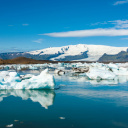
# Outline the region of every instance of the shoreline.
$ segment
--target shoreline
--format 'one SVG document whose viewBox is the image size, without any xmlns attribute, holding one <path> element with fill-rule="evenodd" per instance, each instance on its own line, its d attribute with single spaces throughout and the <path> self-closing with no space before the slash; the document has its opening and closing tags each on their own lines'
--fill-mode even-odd
<svg viewBox="0 0 128 128">
<path fill-rule="evenodd" d="M 10 59 L 6 60 L 0 59 L 0 65 L 15 64 L 39 64 L 50 63 L 54 63 L 52 64 L 57 63 L 97 63 L 95 62 L 107 64 L 110 63 L 128 63 L 128 61 L 121 61 L 123 62 L 119 61 L 121 62 L 117 61 L 108 61 L 104 62 L 98 61 L 57 61 L 43 60 L 37 60 L 24 57 L 17 57 L 19 58 Z"/>
</svg>

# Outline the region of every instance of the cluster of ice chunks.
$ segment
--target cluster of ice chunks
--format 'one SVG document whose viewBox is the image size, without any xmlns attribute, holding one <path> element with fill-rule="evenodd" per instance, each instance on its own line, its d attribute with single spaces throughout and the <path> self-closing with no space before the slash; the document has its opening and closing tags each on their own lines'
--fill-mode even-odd
<svg viewBox="0 0 128 128">
<path fill-rule="evenodd" d="M 52 67 L 56 67 L 56 69 L 54 73 L 58 73 L 58 75 L 60 71 L 62 75 L 63 74 L 67 73 L 66 72 L 66 70 L 64 70 L 68 67 L 72 68 L 72 70 L 70 70 L 70 73 L 74 73 L 72 72 L 79 73 L 83 73 L 83 77 L 84 76 L 88 77 L 88 79 L 97 80 L 110 80 L 117 79 L 117 77 L 122 76 L 128 76 L 128 63 L 114 63 L 116 64 L 112 63 L 107 64 L 101 63 L 83 63 L 77 62 L 79 63 L 58 63 L 58 65 Z M 64 72 L 66 73 L 63 73 Z"/>
<path fill-rule="evenodd" d="M 93 63 L 89 64 L 86 64 L 85 68 L 86 67 L 90 68 L 89 69 L 85 74 L 89 79 L 100 79 L 107 80 L 105 79 L 109 80 L 114 79 L 118 76 L 123 75 L 128 75 L 128 69 L 123 67 L 119 67 L 118 64 L 114 64 L 112 63 L 108 64 L 98 63 Z M 83 65 L 82 67 L 84 67 Z"/>
<path fill-rule="evenodd" d="M 11 69 L 16 70 L 18 71 L 27 69 L 31 70 L 35 70 L 47 68 L 48 66 L 48 64 L 12 64 L 10 65 L 0 65 L 0 69 L 5 70 L 13 70 Z"/>
<path fill-rule="evenodd" d="M 93 80 L 97 79 L 108 80 L 112 80 L 116 78 L 117 76 L 121 76 L 124 75 L 124 76 L 128 75 L 128 71 L 127 66 L 128 68 L 128 63 L 122 64 L 115 63 L 117 64 L 109 63 L 110 64 L 97 63 L 83 63 L 77 62 L 79 63 L 69 63 L 71 64 L 67 63 L 66 64 L 64 63 L 58 63 L 58 66 L 57 64 L 56 69 L 54 73 L 58 73 L 59 74 L 58 72 L 61 72 L 62 73 L 61 74 L 65 74 L 63 73 L 62 72 L 65 72 L 65 70 L 67 67 L 71 67 L 73 69 L 69 71 L 71 72 L 69 73 L 74 73 L 72 72 L 79 73 L 84 73 L 83 75 L 88 77 L 88 79 L 93 79 Z"/>
<path fill-rule="evenodd" d="M 0 68 L 3 69 L 12 69 L 19 70 L 26 69 L 35 70 L 40 69 L 44 69 L 48 68 L 50 72 L 51 71 L 54 71 L 55 74 L 63 75 L 67 73 L 67 72 L 71 74 L 71 73 L 75 72 L 82 73 L 84 72 L 84 75 L 88 77 L 88 79 L 101 79 L 105 80 L 106 79 L 110 80 L 111 79 L 115 79 L 116 76 L 123 75 L 128 75 L 128 71 L 127 66 L 128 68 L 128 63 L 122 64 L 118 63 L 114 64 L 112 63 L 108 64 L 98 63 L 83 63 L 79 62 L 77 63 L 54 63 L 36 64 L 17 65 L 1 65 Z M 29 75 L 25 77 L 28 78 L 35 77 L 30 75 Z M 71 70 L 74 69 L 76 70 Z M 16 79 L 19 80 L 21 79 Z"/>
<path fill-rule="evenodd" d="M 1 71 L 0 74 L 0 90 L 7 89 L 54 89 L 55 87 L 55 82 L 54 77 L 50 74 L 48 74 L 48 69 L 46 69 L 40 73 L 41 74 L 36 76 L 34 75 L 24 76 L 23 78 L 16 72 Z M 28 78 L 29 77 L 31 78 Z"/>
</svg>

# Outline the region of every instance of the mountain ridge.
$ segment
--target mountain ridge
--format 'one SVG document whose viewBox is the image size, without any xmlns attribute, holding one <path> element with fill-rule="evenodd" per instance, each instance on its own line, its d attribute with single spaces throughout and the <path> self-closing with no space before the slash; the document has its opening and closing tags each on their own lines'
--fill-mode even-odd
<svg viewBox="0 0 128 128">
<path fill-rule="evenodd" d="M 76 45 L 71 45 L 59 47 L 52 47 L 39 50 L 32 51 L 28 52 L 24 52 L 8 53 L 0 53 L 0 59 L 11 59 L 22 56 L 23 57 L 39 60 L 43 60 L 60 61 L 98 61 L 104 54 L 111 55 L 115 55 L 121 52 L 122 51 L 127 51 L 128 47 L 117 47 L 102 45 L 92 45 L 82 44 L 78 44 Z"/>
</svg>

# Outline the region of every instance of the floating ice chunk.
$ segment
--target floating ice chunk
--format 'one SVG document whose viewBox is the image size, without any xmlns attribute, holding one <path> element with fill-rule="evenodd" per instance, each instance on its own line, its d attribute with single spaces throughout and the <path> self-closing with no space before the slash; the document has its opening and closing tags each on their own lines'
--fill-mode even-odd
<svg viewBox="0 0 128 128">
<path fill-rule="evenodd" d="M 113 72 L 117 75 L 128 75 L 128 71 L 127 68 L 120 67 L 117 71 L 117 69 L 113 69 Z"/>
<path fill-rule="evenodd" d="M 58 117 L 62 120 L 64 120 L 66 118 L 64 117 Z"/>
<path fill-rule="evenodd" d="M 117 76 L 115 74 L 110 71 L 106 70 L 98 69 L 94 68 L 90 68 L 88 73 L 85 74 L 90 78 L 88 79 L 105 79 L 103 80 L 108 79 L 113 79 Z"/>
<path fill-rule="evenodd" d="M 0 83 L 0 89 L 54 89 L 55 85 L 55 81 L 53 76 L 47 73 L 48 71 L 48 69 L 46 69 L 40 73 L 41 74 L 37 76 L 33 76 L 29 79 L 26 79 L 21 81 L 21 79 L 19 75 L 15 72 L 5 72 L 4 75 L 6 74 L 5 79 L 4 77 L 4 81 L 1 75 L 2 82 L 1 80 Z"/>
<path fill-rule="evenodd" d="M 58 63 L 59 68 L 60 67 L 64 67 L 64 63 Z"/>
<path fill-rule="evenodd" d="M 14 122 L 18 122 L 20 120 L 14 120 Z"/>
<path fill-rule="evenodd" d="M 108 66 L 109 68 L 114 69 L 118 69 L 118 66 L 115 64 L 109 63 Z"/>
<path fill-rule="evenodd" d="M 6 125 L 6 127 L 13 127 L 13 124 L 9 124 L 11 125 Z"/>
<path fill-rule="evenodd" d="M 39 68 L 35 67 L 37 66 L 29 65 L 29 69 L 32 70 L 37 70 Z"/>
</svg>

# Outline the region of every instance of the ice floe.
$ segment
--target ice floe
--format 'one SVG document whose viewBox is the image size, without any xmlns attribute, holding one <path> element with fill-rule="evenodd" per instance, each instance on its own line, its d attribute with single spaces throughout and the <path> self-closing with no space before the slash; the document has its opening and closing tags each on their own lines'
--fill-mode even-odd
<svg viewBox="0 0 128 128">
<path fill-rule="evenodd" d="M 54 89 L 55 87 L 55 82 L 54 77 L 50 74 L 48 73 L 48 69 L 45 69 L 45 70 L 40 73 L 40 74 L 36 76 L 35 75 L 31 76 L 33 75 L 24 76 L 24 80 L 23 78 L 22 80 L 23 76 L 21 78 L 19 74 L 18 76 L 18 73 L 14 72 L 10 72 L 4 71 L 0 72 L 0 89 Z M 28 77 L 31 77 L 29 80 Z"/>
<path fill-rule="evenodd" d="M 112 79 L 113 79 L 117 76 L 112 72 L 107 70 L 92 68 L 90 68 L 89 72 L 85 74 L 90 78 L 88 79 L 104 79 L 102 80 L 109 79 L 107 80 Z"/>
</svg>

